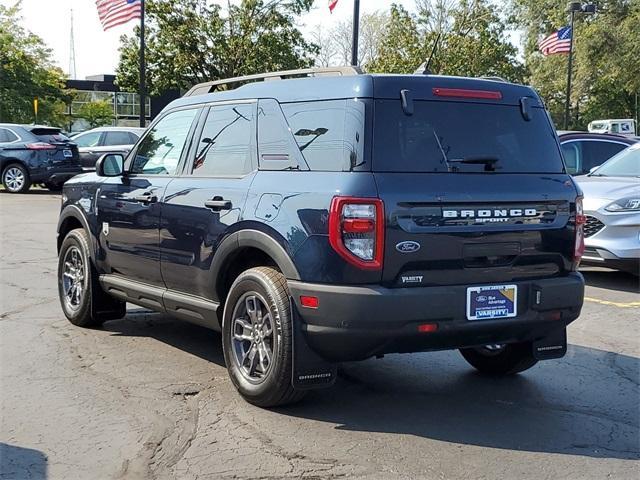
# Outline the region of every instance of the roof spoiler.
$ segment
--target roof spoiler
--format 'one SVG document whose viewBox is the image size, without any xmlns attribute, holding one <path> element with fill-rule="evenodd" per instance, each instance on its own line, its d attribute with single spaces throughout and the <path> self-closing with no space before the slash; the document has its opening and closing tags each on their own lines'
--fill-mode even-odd
<svg viewBox="0 0 640 480">
<path fill-rule="evenodd" d="M 357 66 L 341 66 L 337 67 L 311 68 L 265 73 L 231 78 L 201 83 L 194 86 L 182 96 L 188 97 L 210 93 L 220 90 L 230 90 L 247 83 L 263 81 L 283 80 L 293 78 L 319 77 L 324 76 L 344 76 L 359 75 L 364 72 Z"/>
</svg>

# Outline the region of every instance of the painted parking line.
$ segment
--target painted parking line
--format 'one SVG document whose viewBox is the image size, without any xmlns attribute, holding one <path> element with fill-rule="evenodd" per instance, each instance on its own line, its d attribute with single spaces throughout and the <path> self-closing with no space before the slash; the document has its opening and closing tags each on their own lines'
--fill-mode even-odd
<svg viewBox="0 0 640 480">
<path fill-rule="evenodd" d="M 625 302 L 627 303 L 619 302 L 615 302 L 589 297 L 585 297 L 584 300 L 590 302 L 597 303 L 602 305 L 606 305 L 613 306 L 621 308 L 640 308 L 640 302 Z"/>
</svg>

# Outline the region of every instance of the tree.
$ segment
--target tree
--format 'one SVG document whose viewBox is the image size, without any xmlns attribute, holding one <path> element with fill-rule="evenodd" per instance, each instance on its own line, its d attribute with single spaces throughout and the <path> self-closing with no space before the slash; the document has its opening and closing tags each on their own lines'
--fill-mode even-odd
<svg viewBox="0 0 640 480">
<path fill-rule="evenodd" d="M 21 25 L 20 1 L 14 7 L 0 6 L 0 122 L 31 123 L 35 121 L 33 101 L 37 96 L 39 103 L 38 121 L 45 124 L 62 125 L 64 121 L 65 101 L 69 101 L 69 96 L 64 90 L 65 84 L 63 72 L 51 63 L 52 54 L 39 37 L 25 30 Z"/>
<path fill-rule="evenodd" d="M 410 73 L 429 58 L 434 45 L 439 36 L 438 45 L 431 60 L 430 70 L 436 73 L 463 76 L 499 76 L 511 81 L 519 82 L 523 81 L 526 71 L 523 64 L 517 59 L 517 49 L 506 39 L 507 27 L 498 8 L 488 0 L 422 0 L 417 2 L 418 12 L 417 17 L 398 5 L 391 6 L 391 17 L 377 55 L 367 66 L 368 70 L 384 72 Z"/>
<path fill-rule="evenodd" d="M 111 124 L 114 115 L 113 104 L 106 100 L 101 101 L 96 101 L 83 104 L 79 109 L 76 116 L 85 120 L 89 123 L 90 128 L 96 128 L 102 126 Z"/>
<path fill-rule="evenodd" d="M 584 129 L 589 121 L 600 118 L 630 118 L 638 115 L 636 104 L 640 89 L 640 19 L 640 0 L 602 0 L 598 3 L 598 13 L 588 16 L 577 14 L 575 20 L 573 78 L 571 101 L 570 129 Z M 524 31 L 525 57 L 530 73 L 529 81 L 541 94 L 557 125 L 563 123 L 567 75 L 567 54 L 561 54 L 544 57 L 538 50 L 538 41 L 569 22 L 565 3 L 546 0 L 511 0 L 511 22 Z"/>
<path fill-rule="evenodd" d="M 359 64 L 364 65 L 370 62 L 377 56 L 378 48 L 385 32 L 387 24 L 389 20 L 389 15 L 385 12 L 374 12 L 361 14 L 359 33 Z M 332 60 L 334 64 L 347 65 L 351 65 L 352 45 L 353 20 L 352 17 L 340 22 L 332 29 L 329 40 L 332 47 L 336 54 Z"/>
<path fill-rule="evenodd" d="M 293 69 L 311 66 L 317 47 L 304 39 L 295 22 L 295 17 L 310 9 L 314 0 L 242 0 L 239 5 L 228 2 L 226 10 L 206 0 L 146 0 L 147 21 L 146 48 L 147 68 L 147 84 L 150 94 L 157 94 L 167 89 L 185 90 L 197 83 L 267 71 Z M 121 57 L 117 72 L 118 84 L 123 89 L 136 91 L 139 83 L 138 62 L 139 28 L 131 36 L 122 36 L 120 49 Z"/>
</svg>

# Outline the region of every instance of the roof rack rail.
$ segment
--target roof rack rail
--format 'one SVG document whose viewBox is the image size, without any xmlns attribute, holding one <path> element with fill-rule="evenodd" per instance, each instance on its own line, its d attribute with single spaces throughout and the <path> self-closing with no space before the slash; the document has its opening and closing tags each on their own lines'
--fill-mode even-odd
<svg viewBox="0 0 640 480">
<path fill-rule="evenodd" d="M 227 86 L 222 90 L 229 90 L 240 86 L 247 83 L 263 81 L 283 80 L 289 78 L 297 78 L 327 76 L 344 76 L 359 75 L 363 73 L 359 67 L 353 66 L 340 66 L 336 67 L 310 68 L 250 75 L 225 79 L 201 83 L 194 86 L 182 96 L 187 97 L 205 94 L 214 92 L 222 87 Z"/>
<path fill-rule="evenodd" d="M 482 76 L 481 78 L 486 80 L 490 80 L 498 82 L 510 83 L 505 78 L 497 76 Z"/>
</svg>

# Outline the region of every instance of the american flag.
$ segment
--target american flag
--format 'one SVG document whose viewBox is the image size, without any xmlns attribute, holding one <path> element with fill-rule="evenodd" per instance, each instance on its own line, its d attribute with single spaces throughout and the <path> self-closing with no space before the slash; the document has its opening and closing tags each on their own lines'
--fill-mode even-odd
<svg viewBox="0 0 640 480">
<path fill-rule="evenodd" d="M 336 6 L 338 2 L 338 0 L 329 0 L 328 5 L 330 12 L 332 12 Z"/>
<path fill-rule="evenodd" d="M 140 0 L 96 0 L 96 5 L 98 10 L 98 14 L 104 31 L 116 26 L 123 24 L 131 20 L 141 17 L 141 10 L 142 8 Z"/>
<path fill-rule="evenodd" d="M 570 26 L 566 26 L 551 34 L 540 42 L 538 46 L 543 55 L 547 56 L 553 54 L 566 53 L 570 53 L 571 44 L 572 30 Z"/>
</svg>

